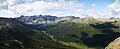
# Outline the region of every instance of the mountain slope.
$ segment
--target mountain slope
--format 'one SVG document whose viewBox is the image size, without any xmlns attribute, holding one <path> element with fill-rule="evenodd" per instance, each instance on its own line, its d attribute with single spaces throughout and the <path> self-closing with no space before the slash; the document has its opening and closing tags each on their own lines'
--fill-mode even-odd
<svg viewBox="0 0 120 49">
<path fill-rule="evenodd" d="M 1 26 L 0 33 L 0 37 L 1 35 L 0 41 L 4 42 L 1 44 L 5 44 L 7 42 L 18 41 L 22 43 L 25 47 L 29 47 L 32 46 L 32 42 L 31 35 L 32 37 L 35 33 L 35 32 L 24 26 L 21 22 L 17 21 L 14 19 L 12 19 L 0 18 L 0 23 L 1 21 L 0 26 Z M 9 42 L 8 44 L 10 44 Z M 13 47 L 15 47 L 14 45 Z"/>
<path fill-rule="evenodd" d="M 17 19 L 7 18 L 0 18 L 0 49 L 74 49 L 71 47 L 69 47 L 53 41 L 48 38 L 50 37 L 48 37 L 41 32 L 36 31 L 28 27 L 25 26 L 27 25 L 25 25 L 19 21 L 15 20 Z"/>
<path fill-rule="evenodd" d="M 118 22 L 102 22 L 104 23 L 96 22 L 89 22 L 88 24 L 84 23 L 74 23 L 71 22 L 67 23 L 62 23 L 56 24 L 56 25 L 52 27 L 47 30 L 47 33 L 53 36 L 54 36 L 55 39 L 62 41 L 65 41 L 61 43 L 64 43 L 66 45 L 70 45 L 77 48 L 82 47 L 81 49 L 86 49 L 84 48 L 89 49 L 89 48 L 96 49 L 103 49 L 112 41 L 116 38 L 120 36 L 120 32 L 119 29 L 120 29 L 118 24 L 116 23 Z"/>
</svg>

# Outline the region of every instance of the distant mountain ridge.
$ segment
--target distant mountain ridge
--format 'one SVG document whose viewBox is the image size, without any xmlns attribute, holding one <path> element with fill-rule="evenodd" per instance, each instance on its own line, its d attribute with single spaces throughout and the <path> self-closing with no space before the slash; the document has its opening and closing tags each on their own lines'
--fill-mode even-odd
<svg viewBox="0 0 120 49">
<path fill-rule="evenodd" d="M 42 24 L 51 24 L 60 23 L 66 21 L 76 22 L 76 21 L 81 18 L 73 16 L 68 16 L 60 17 L 48 15 L 41 15 L 27 16 L 23 16 L 23 15 L 19 17 L 16 19 L 26 24 L 35 24 L 33 25 Z"/>
</svg>

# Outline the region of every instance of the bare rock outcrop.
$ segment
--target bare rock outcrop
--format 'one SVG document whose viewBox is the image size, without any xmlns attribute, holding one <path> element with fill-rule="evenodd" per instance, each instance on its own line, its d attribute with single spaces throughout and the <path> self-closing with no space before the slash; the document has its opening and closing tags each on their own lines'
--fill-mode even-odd
<svg viewBox="0 0 120 49">
<path fill-rule="evenodd" d="M 120 37 L 116 39 L 108 45 L 105 49 L 120 49 Z"/>
</svg>

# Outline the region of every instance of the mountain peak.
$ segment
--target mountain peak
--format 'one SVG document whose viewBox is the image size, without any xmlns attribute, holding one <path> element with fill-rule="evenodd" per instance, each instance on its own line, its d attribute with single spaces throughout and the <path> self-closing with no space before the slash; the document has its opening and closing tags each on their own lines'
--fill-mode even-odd
<svg viewBox="0 0 120 49">
<path fill-rule="evenodd" d="M 17 18 L 17 19 L 22 22 L 26 24 L 38 25 L 39 24 L 54 24 L 59 23 L 65 21 L 77 22 L 75 21 L 81 18 L 73 16 L 68 16 L 60 17 L 48 15 L 40 15 L 28 16 L 20 15 L 22 16 Z"/>
</svg>

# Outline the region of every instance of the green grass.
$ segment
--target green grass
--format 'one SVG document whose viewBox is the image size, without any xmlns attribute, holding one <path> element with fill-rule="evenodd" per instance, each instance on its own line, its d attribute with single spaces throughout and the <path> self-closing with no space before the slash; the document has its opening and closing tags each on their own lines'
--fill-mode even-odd
<svg viewBox="0 0 120 49">
<path fill-rule="evenodd" d="M 115 32 L 118 32 L 119 34 L 120 31 L 120 23 L 116 22 L 118 23 L 112 23 L 113 24 L 109 23 L 109 25 L 105 25 L 107 24 L 103 22 L 97 22 L 92 20 L 86 23 L 74 23 L 70 22 L 66 23 L 60 23 L 55 25 L 47 30 L 46 30 L 48 34 L 53 35 L 54 35 L 54 38 L 63 42 L 60 42 L 65 45 L 67 45 L 78 48 L 79 49 L 87 49 L 85 48 L 90 49 L 103 49 L 105 45 L 105 43 L 102 43 L 104 45 L 100 45 L 102 44 L 97 42 L 100 42 L 102 41 L 102 38 L 109 41 L 107 42 L 111 42 L 108 40 L 110 40 L 120 35 L 118 34 L 115 34 Z M 98 26 L 101 25 L 103 26 L 98 28 L 107 28 L 113 31 L 112 33 L 107 32 L 103 31 L 100 30 L 107 30 L 105 29 L 97 29 L 90 25 L 91 24 Z M 81 40 L 85 40 L 81 38 L 87 38 L 87 39 L 90 44 L 91 45 L 87 45 Z M 112 26 L 116 26 L 116 24 L 119 26 L 119 28 L 115 28 Z M 89 46 L 92 45 L 92 42 L 95 42 L 93 44 L 94 46 Z M 94 45 L 94 44 L 99 45 L 97 46 Z M 109 39 L 106 39 L 107 38 Z M 89 41 L 90 40 L 90 42 Z"/>
<path fill-rule="evenodd" d="M 93 34 L 96 34 L 96 33 L 99 34 L 99 31 L 97 31 L 97 29 L 95 29 L 88 24 L 80 24 L 80 23 L 63 23 L 63 24 L 56 24 L 55 27 L 53 27 L 47 30 L 47 33 L 51 35 L 54 35 L 55 36 L 55 38 L 61 39 L 61 40 L 64 40 L 64 38 L 62 38 L 64 36 L 67 37 L 67 34 L 69 36 L 70 35 L 72 36 L 72 35 L 77 37 L 81 37 L 81 32 L 85 32 L 89 34 L 89 36 L 92 36 Z M 67 38 L 68 41 L 70 41 L 72 39 L 69 37 Z M 70 38 L 70 40 L 68 40 Z M 66 40 L 66 39 L 65 39 Z"/>
<path fill-rule="evenodd" d="M 2 25 L 0 25 L 0 31 L 2 29 Z"/>
<path fill-rule="evenodd" d="M 67 42 L 59 41 L 60 43 L 67 46 L 74 47 L 78 49 L 92 49 L 94 48 L 89 48 L 83 44 L 79 43 L 71 42 Z"/>
</svg>

